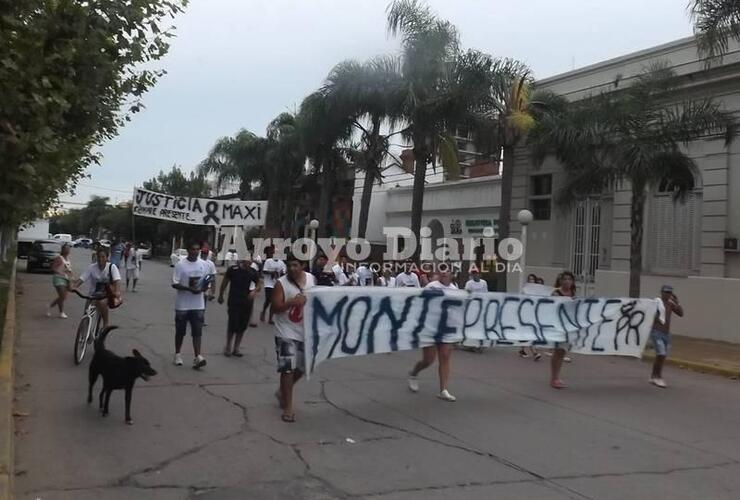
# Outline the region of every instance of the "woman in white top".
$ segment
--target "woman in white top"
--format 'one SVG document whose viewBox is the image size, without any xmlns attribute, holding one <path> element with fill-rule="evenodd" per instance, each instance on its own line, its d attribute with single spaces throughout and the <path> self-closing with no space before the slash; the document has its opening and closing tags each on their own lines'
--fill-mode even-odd
<svg viewBox="0 0 740 500">
<path fill-rule="evenodd" d="M 286 259 L 287 265 L 287 274 L 277 280 L 272 295 L 272 307 L 277 334 L 275 340 L 278 369 L 280 376 L 280 386 L 279 391 L 276 395 L 283 411 L 281 419 L 286 422 L 295 422 L 295 417 L 293 410 L 293 387 L 303 375 L 305 370 L 304 363 L 304 349 L 303 307 L 306 301 L 303 291 L 315 286 L 315 279 L 313 275 L 304 271 L 304 263 L 292 255 Z"/>
<path fill-rule="evenodd" d="M 57 293 L 57 297 L 49 306 L 47 312 L 47 317 L 51 317 L 51 312 L 54 306 L 57 306 L 59 311 L 59 318 L 69 318 L 64 311 L 64 305 L 68 292 L 69 284 L 72 277 L 72 266 L 69 258 L 70 250 L 70 246 L 66 243 L 61 246 L 61 253 L 53 261 L 51 267 L 53 273 L 52 283 Z"/>
<path fill-rule="evenodd" d="M 419 391 L 418 376 L 419 372 L 432 365 L 437 357 L 439 358 L 439 367 L 438 371 L 440 392 L 438 398 L 450 402 L 456 401 L 456 398 L 448 391 L 447 386 L 450 370 L 450 360 L 455 344 L 451 343 L 437 343 L 436 345 L 423 346 L 423 358 L 417 363 L 409 374 L 408 385 L 410 390 L 415 393 Z M 439 272 L 438 279 L 428 283 L 424 288 L 430 288 L 456 290 L 459 288 L 451 281 L 451 274 L 447 271 Z"/>
</svg>

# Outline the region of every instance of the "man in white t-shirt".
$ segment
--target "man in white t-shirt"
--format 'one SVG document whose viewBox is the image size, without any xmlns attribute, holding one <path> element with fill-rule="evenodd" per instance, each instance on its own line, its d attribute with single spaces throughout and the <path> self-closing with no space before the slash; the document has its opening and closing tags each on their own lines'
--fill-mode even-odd
<svg viewBox="0 0 740 500">
<path fill-rule="evenodd" d="M 201 354 L 201 340 L 204 318 L 205 303 L 204 294 L 209 282 L 208 276 L 211 271 L 207 263 L 199 258 L 200 245 L 194 242 L 190 244 L 187 250 L 188 256 L 176 264 L 173 274 L 172 285 L 177 291 L 175 302 L 175 350 L 174 365 L 182 366 L 181 348 L 186 332 L 188 323 L 190 323 L 194 355 L 193 368 L 199 369 L 206 365 L 206 360 Z"/>
<path fill-rule="evenodd" d="M 352 285 L 352 281 L 347 268 L 347 260 L 346 256 L 341 256 L 338 262 L 335 263 L 332 267 L 332 271 L 334 275 L 335 282 L 337 286 L 348 286 Z"/>
<path fill-rule="evenodd" d="M 405 262 L 404 272 L 397 275 L 396 280 L 395 287 L 414 287 L 419 288 L 420 286 L 419 278 L 417 274 L 412 272 L 413 262 L 409 260 Z"/>
<path fill-rule="evenodd" d="M 474 293 L 484 293 L 488 292 L 488 285 L 486 281 L 481 278 L 478 269 L 474 268 L 471 271 L 471 278 L 466 282 L 465 286 L 465 290 Z"/>
<path fill-rule="evenodd" d="M 265 293 L 265 299 L 260 317 L 261 322 L 265 321 L 267 309 L 270 308 L 269 317 L 269 324 L 274 324 L 273 317 L 273 312 L 271 306 L 272 295 L 275 284 L 280 277 L 285 274 L 285 264 L 278 259 L 274 258 L 274 247 L 268 247 L 265 251 L 266 256 L 262 268 L 262 276 Z"/>
<path fill-rule="evenodd" d="M 363 263 L 358 267 L 356 271 L 358 284 L 360 286 L 373 286 L 373 274 L 371 270 L 367 266 L 367 265 Z"/>
<path fill-rule="evenodd" d="M 142 257 L 140 252 L 130 243 L 126 247 L 125 256 L 126 282 L 126 290 L 128 290 L 131 280 L 133 283 L 132 292 L 136 292 L 136 287 L 140 276 L 140 272 Z"/>
</svg>

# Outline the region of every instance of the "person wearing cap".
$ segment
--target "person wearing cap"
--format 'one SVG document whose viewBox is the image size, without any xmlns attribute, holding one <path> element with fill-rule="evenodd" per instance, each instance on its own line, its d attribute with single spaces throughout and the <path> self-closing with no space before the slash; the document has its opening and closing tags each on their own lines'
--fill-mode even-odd
<svg viewBox="0 0 740 500">
<path fill-rule="evenodd" d="M 666 388 L 667 386 L 662 376 L 662 371 L 665 360 L 670 350 L 670 326 L 671 318 L 673 313 L 680 317 L 684 317 L 684 311 L 678 300 L 671 285 L 662 285 L 660 299 L 665 310 L 664 322 L 656 316 L 650 336 L 651 341 L 656 354 L 649 382 L 654 385 L 661 388 Z"/>
</svg>

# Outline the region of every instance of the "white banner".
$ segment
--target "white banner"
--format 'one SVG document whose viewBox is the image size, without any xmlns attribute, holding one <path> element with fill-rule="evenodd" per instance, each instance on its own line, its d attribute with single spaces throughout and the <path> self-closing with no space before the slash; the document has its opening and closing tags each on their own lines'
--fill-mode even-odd
<svg viewBox="0 0 740 500">
<path fill-rule="evenodd" d="M 264 226 L 267 210 L 267 201 L 224 200 L 173 196 L 141 189 L 135 187 L 133 205 L 133 211 L 135 215 L 195 225 L 226 226 Z"/>
<path fill-rule="evenodd" d="M 518 295 L 499 293 L 470 294 L 466 292 L 411 288 L 335 287 L 319 287 L 308 290 L 304 314 L 306 369 L 309 374 L 324 360 L 341 357 L 415 349 L 438 342 L 512 346 L 539 345 L 567 342 L 572 353 L 641 357 L 657 312 L 657 301 L 653 299 L 598 298 L 580 299 Z"/>
</svg>

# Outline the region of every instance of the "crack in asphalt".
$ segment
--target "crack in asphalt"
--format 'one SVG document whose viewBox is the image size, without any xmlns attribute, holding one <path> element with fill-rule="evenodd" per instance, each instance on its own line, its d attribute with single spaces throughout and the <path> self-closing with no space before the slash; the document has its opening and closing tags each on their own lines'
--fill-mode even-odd
<svg viewBox="0 0 740 500">
<path fill-rule="evenodd" d="M 321 384 L 321 396 L 329 405 L 351 417 L 366 423 L 394 430 L 439 445 L 459 450 L 482 457 L 490 459 L 506 467 L 517 471 L 530 477 L 534 480 L 560 492 L 564 490 L 582 499 L 593 500 L 592 498 L 580 492 L 554 482 L 548 478 L 494 453 L 476 449 L 456 436 L 418 419 L 393 409 L 404 416 L 456 441 L 463 444 L 458 445 L 433 438 L 417 432 L 364 417 L 345 408 L 330 400 L 326 393 L 326 379 Z M 368 397 L 371 402 L 385 406 L 380 402 Z"/>
</svg>

